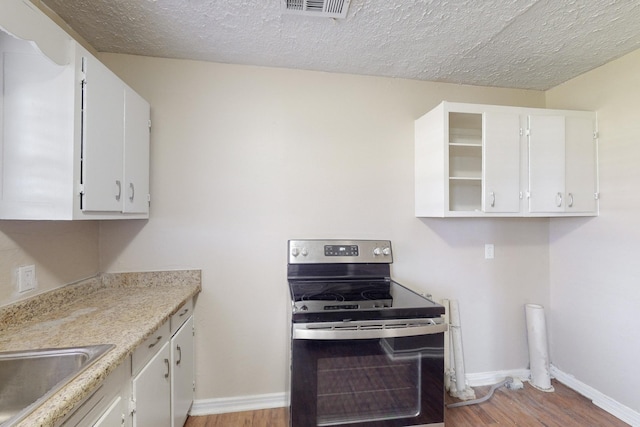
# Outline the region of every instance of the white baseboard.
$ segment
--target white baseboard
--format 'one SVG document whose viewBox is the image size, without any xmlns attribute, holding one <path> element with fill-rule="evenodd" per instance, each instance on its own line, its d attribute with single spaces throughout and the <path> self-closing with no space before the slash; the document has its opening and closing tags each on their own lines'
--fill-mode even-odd
<svg viewBox="0 0 640 427">
<path fill-rule="evenodd" d="M 640 427 L 640 413 L 620 403 L 578 380 L 573 376 L 562 371 L 551 364 L 550 370 L 552 376 L 560 382 L 586 397 L 592 400 L 595 405 L 599 407 L 632 426 Z"/>
<path fill-rule="evenodd" d="M 287 393 L 273 393 L 269 394 L 223 398 L 195 400 L 190 411 L 190 415 L 195 416 L 208 415 L 226 413 L 247 411 L 265 409 L 285 407 L 288 406 L 288 397 Z"/>
<path fill-rule="evenodd" d="M 491 385 L 499 383 L 508 377 L 521 378 L 519 379 L 525 380 L 529 378 L 531 372 L 527 369 L 519 369 L 515 370 L 508 370 L 478 373 L 466 374 L 465 376 L 469 386 L 473 387 Z"/>
</svg>

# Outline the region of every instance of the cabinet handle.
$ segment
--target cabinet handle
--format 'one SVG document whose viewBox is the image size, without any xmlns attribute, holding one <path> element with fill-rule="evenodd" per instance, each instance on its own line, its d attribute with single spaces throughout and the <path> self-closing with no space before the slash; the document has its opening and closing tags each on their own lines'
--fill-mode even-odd
<svg viewBox="0 0 640 427">
<path fill-rule="evenodd" d="M 490 192 L 491 200 L 490 206 L 493 207 L 495 207 L 495 203 L 496 199 L 495 194 L 494 192 Z"/>
<path fill-rule="evenodd" d="M 166 365 L 167 369 L 167 371 L 164 376 L 164 378 L 168 378 L 170 374 L 170 364 L 169 359 L 166 359 L 165 357 L 164 361 Z"/>
<path fill-rule="evenodd" d="M 188 313 L 189 309 L 187 308 L 185 308 L 179 315 L 179 317 L 181 317 Z"/>
<path fill-rule="evenodd" d="M 130 183 L 129 187 L 130 193 L 129 199 L 132 203 L 133 202 L 135 193 L 134 183 Z"/>
<path fill-rule="evenodd" d="M 562 205 L 562 199 L 563 201 L 562 193 L 558 192 L 556 196 L 556 201 L 557 207 L 561 207 Z"/>
<path fill-rule="evenodd" d="M 181 348 L 178 344 L 177 348 L 178 354 L 178 360 L 176 361 L 176 365 L 180 365 L 182 356 L 181 349 Z"/>
<path fill-rule="evenodd" d="M 115 181 L 117 188 L 117 193 L 115 196 L 116 201 L 119 201 L 121 197 L 122 189 L 121 182 L 120 180 L 116 180 L 116 183 Z"/>
<path fill-rule="evenodd" d="M 568 193 L 568 207 L 573 207 L 574 201 L 573 195 L 572 193 Z"/>
<path fill-rule="evenodd" d="M 148 348 L 152 348 L 157 344 L 159 343 L 162 338 L 162 336 L 158 336 L 156 339 L 156 341 L 148 346 Z"/>
</svg>

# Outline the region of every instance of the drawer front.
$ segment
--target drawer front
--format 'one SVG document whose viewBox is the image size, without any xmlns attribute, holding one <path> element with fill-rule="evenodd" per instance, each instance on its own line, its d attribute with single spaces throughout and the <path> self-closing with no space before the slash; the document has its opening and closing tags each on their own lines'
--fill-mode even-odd
<svg viewBox="0 0 640 427">
<path fill-rule="evenodd" d="M 165 322 L 162 326 L 146 339 L 134 352 L 132 356 L 132 374 L 134 375 L 138 373 L 144 366 L 170 338 L 170 327 L 169 322 Z"/>
<path fill-rule="evenodd" d="M 193 299 L 189 299 L 176 313 L 172 315 L 171 320 L 171 335 L 175 334 L 175 333 L 193 313 Z"/>
</svg>

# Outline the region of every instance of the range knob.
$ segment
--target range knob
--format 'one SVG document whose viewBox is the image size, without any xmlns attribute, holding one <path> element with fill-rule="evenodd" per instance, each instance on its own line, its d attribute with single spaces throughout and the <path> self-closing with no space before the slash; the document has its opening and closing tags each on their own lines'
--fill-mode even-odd
<svg viewBox="0 0 640 427">
<path fill-rule="evenodd" d="M 389 256 L 391 253 L 391 251 L 389 247 L 384 247 L 382 251 L 385 256 Z"/>
<path fill-rule="evenodd" d="M 308 250 L 306 248 L 302 248 L 301 253 L 302 255 L 306 257 L 308 254 Z"/>
<path fill-rule="evenodd" d="M 378 247 L 377 247 L 373 250 L 373 254 L 376 256 L 378 256 L 382 254 L 382 249 L 381 249 Z"/>
<path fill-rule="evenodd" d="M 297 247 L 293 247 L 291 250 L 291 254 L 295 257 L 297 257 L 300 253 L 299 249 Z"/>
</svg>

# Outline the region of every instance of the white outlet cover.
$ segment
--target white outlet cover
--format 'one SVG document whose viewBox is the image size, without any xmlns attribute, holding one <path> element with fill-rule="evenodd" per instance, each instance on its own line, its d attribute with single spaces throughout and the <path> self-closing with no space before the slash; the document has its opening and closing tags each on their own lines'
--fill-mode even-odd
<svg viewBox="0 0 640 427">
<path fill-rule="evenodd" d="M 485 259 L 493 259 L 494 257 L 494 245 L 492 244 L 485 244 Z"/>
<path fill-rule="evenodd" d="M 20 293 L 32 290 L 36 288 L 36 280 L 35 265 L 28 265 L 26 266 L 22 266 L 18 268 L 18 291 Z"/>
</svg>

